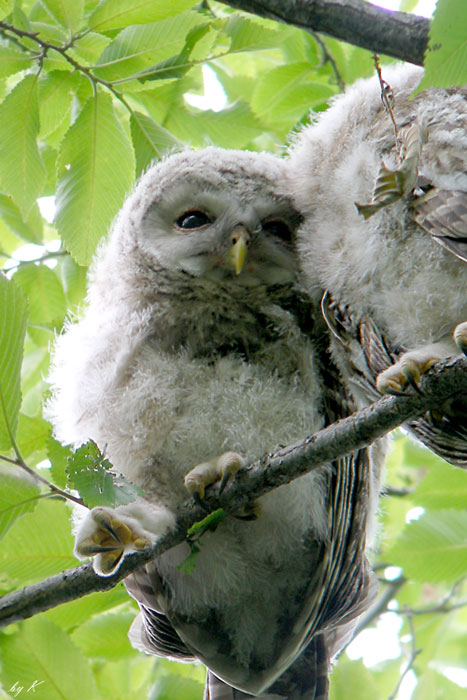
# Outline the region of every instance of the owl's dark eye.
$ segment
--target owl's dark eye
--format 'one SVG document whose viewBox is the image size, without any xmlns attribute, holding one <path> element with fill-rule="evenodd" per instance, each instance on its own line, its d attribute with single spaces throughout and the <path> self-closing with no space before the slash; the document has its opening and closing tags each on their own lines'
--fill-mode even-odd
<svg viewBox="0 0 467 700">
<path fill-rule="evenodd" d="M 212 219 L 208 215 L 202 211 L 198 210 L 190 210 L 183 213 L 175 222 L 177 227 L 183 230 L 194 230 L 205 226 L 212 223 Z"/>
<path fill-rule="evenodd" d="M 273 219 L 262 223 L 263 230 L 272 235 L 277 237 L 286 242 L 292 242 L 292 231 L 288 224 L 281 219 Z"/>
</svg>

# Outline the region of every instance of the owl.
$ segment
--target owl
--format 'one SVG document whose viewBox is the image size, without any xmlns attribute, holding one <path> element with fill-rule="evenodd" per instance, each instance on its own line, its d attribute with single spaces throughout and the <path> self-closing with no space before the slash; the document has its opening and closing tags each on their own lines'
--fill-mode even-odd
<svg viewBox="0 0 467 700">
<path fill-rule="evenodd" d="M 333 357 L 340 367 L 360 407 L 377 398 L 380 392 L 400 394 L 419 389 L 420 378 L 433 363 L 467 349 L 467 89 L 428 89 L 410 98 L 424 71 L 411 65 L 384 68 L 386 84 L 382 92 L 378 77 L 360 81 L 333 102 L 329 109 L 298 135 L 290 153 L 285 190 L 305 218 L 296 239 L 305 285 L 315 300 L 324 288 L 323 312 L 333 335 Z M 408 425 L 420 440 L 454 465 L 467 466 L 467 432 L 464 419 L 467 406 L 460 398 Z"/>
<path fill-rule="evenodd" d="M 314 432 L 350 410 L 327 350 L 327 328 L 299 285 L 294 240 L 300 219 L 289 198 L 277 194 L 277 183 L 283 179 L 283 161 L 271 155 L 209 148 L 174 154 L 147 170 L 125 203 L 91 268 L 86 308 L 80 320 L 70 324 L 56 342 L 51 379 L 53 394 L 47 409 L 58 439 L 76 446 L 92 437 L 105 450 L 115 469 L 141 488 L 144 497 L 114 509 L 98 507 L 88 511 L 77 530 L 75 552 L 80 559 L 92 555 L 95 571 L 102 576 L 114 572 L 127 552 L 150 545 L 175 526 L 174 510 L 193 494 L 201 500 L 208 485 L 233 478 L 238 470 L 271 451 Z M 373 598 L 374 583 L 365 555 L 374 521 L 384 447 L 382 443 L 329 464 L 263 496 L 248 509 L 228 515 L 214 531 L 205 533 L 191 574 L 180 567 L 190 552 L 187 542 L 180 544 L 129 576 L 124 583 L 142 611 L 131 627 L 130 638 L 136 649 L 182 661 L 201 660 L 208 668 L 205 699 L 248 698 L 314 700 L 327 698 L 329 661 L 348 638 L 359 615 Z"/>
</svg>

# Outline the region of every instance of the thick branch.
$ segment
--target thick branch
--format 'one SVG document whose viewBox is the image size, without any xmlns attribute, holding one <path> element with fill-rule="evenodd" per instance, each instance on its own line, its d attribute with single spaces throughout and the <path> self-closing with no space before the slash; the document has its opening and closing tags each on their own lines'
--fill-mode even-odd
<svg viewBox="0 0 467 700">
<path fill-rule="evenodd" d="M 322 33 L 371 51 L 384 54 L 416 64 L 423 65 L 424 55 L 428 44 L 429 20 L 423 17 L 400 12 L 385 10 L 362 0 L 290 0 L 286 2 L 282 0 L 218 0 L 224 4 L 264 17 L 296 26 L 306 30 Z"/>
<path fill-rule="evenodd" d="M 423 377 L 421 394 L 413 394 L 402 397 L 385 397 L 369 407 L 324 429 L 300 442 L 265 457 L 241 471 L 219 496 L 216 486 L 208 491 L 204 503 L 210 511 L 220 507 L 228 511 L 234 511 L 251 500 L 316 468 L 365 446 L 410 419 L 420 417 L 429 409 L 440 405 L 450 398 L 467 392 L 467 357 L 443 361 L 435 366 Z M 0 627 L 33 615 L 92 592 L 108 590 L 134 570 L 152 558 L 161 554 L 185 539 L 187 529 L 206 515 L 206 511 L 191 500 L 183 504 L 176 513 L 177 529 L 160 539 L 152 550 L 128 555 L 115 575 L 104 578 L 98 577 L 89 564 L 67 571 L 3 597 L 0 606 Z"/>
</svg>

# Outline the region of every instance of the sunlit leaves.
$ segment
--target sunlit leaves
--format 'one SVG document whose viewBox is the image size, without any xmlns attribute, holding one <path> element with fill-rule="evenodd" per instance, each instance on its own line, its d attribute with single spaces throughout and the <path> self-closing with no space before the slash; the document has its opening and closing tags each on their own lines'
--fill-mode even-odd
<svg viewBox="0 0 467 700">
<path fill-rule="evenodd" d="M 55 272 L 46 266 L 30 264 L 22 267 L 14 274 L 14 280 L 29 300 L 30 313 L 29 318 L 29 331 L 33 338 L 37 338 L 40 345 L 41 336 L 35 335 L 35 331 L 47 330 L 51 331 L 61 326 L 66 312 L 66 304 L 62 286 Z M 50 334 L 48 340 L 53 339 Z"/>
<path fill-rule="evenodd" d="M 135 25 L 123 29 L 104 51 L 101 56 L 96 67 L 95 72 L 98 77 L 105 80 L 119 81 L 133 76 L 140 77 L 147 77 L 151 74 L 156 76 L 163 71 L 163 65 L 158 70 L 158 64 L 176 55 L 183 49 L 185 42 L 185 37 L 191 29 L 204 22 L 204 18 L 199 14 L 189 12 L 151 24 Z"/>
<path fill-rule="evenodd" d="M 429 45 L 425 59 L 425 65 L 426 69 L 425 76 L 418 88 L 417 92 L 429 86 L 442 86 L 446 87 L 466 85 L 467 81 L 467 40 L 466 36 L 467 16 L 467 3 L 456 0 L 444 0 L 438 3 L 431 25 Z"/>
<path fill-rule="evenodd" d="M 38 488 L 31 477 L 27 477 L 21 472 L 19 468 L 14 469 L 10 466 L 0 466 L 0 539 L 4 536 L 16 519 L 27 512 L 33 510 L 36 503 L 36 498 L 39 492 Z"/>
<path fill-rule="evenodd" d="M 14 45 L 0 45 L 0 77 L 4 77 L 27 69 L 31 65 L 33 60 L 32 57 L 26 54 Z"/>
<path fill-rule="evenodd" d="M 91 669 L 82 654 L 63 631 L 51 621 L 39 617 L 27 622 L 16 635 L 3 637 L 2 652 L 3 663 L 0 677 L 6 687 L 10 689 L 16 684 L 16 688 L 22 688 L 22 692 L 26 694 L 29 689 L 36 700 L 80 700 L 84 697 L 88 700 L 97 700 L 102 697 L 98 691 Z"/>
<path fill-rule="evenodd" d="M 40 243 L 42 235 L 42 220 L 38 212 L 37 206 L 33 205 L 25 221 L 22 215 L 12 198 L 0 193 L 0 217 L 1 223 L 9 228 L 12 232 L 25 241 L 32 243 Z"/>
<path fill-rule="evenodd" d="M 41 1 L 55 21 L 67 28 L 70 32 L 78 30 L 82 21 L 84 6 L 84 0 L 41 0 Z"/>
<path fill-rule="evenodd" d="M 386 555 L 393 564 L 402 567 L 406 576 L 418 581 L 429 581 L 434 583 L 448 581 L 454 582 L 462 577 L 467 572 L 467 512 L 456 510 L 445 510 L 431 513 L 425 513 L 417 520 L 410 523 Z"/>
<path fill-rule="evenodd" d="M 88 264 L 99 240 L 107 231 L 108 227 L 121 205 L 125 195 L 129 191 L 134 175 L 134 154 L 126 132 L 116 115 L 110 95 L 99 93 L 88 101 L 63 140 L 58 161 L 58 184 L 56 200 L 57 206 L 56 222 L 64 243 L 79 264 Z"/>
<path fill-rule="evenodd" d="M 231 52 L 248 51 L 254 51 L 269 48 L 276 48 L 279 42 L 288 37 L 288 30 L 281 31 L 282 27 L 273 23 L 265 22 L 252 18 L 246 18 L 239 15 L 234 15 L 228 21 L 224 29 L 225 34 L 230 37 L 231 41 L 230 48 Z"/>
<path fill-rule="evenodd" d="M 36 581 L 42 580 L 67 568 L 75 566 L 77 562 L 72 553 L 73 549 L 73 541 L 70 530 L 69 508 L 60 502 L 55 502 L 49 499 L 41 499 L 37 504 L 34 511 L 26 514 L 15 522 L 3 540 L 0 549 L 0 570 L 20 587 Z"/>
<path fill-rule="evenodd" d="M 103 31 L 125 27 L 134 24 L 144 24 L 159 21 L 180 13 L 192 7 L 196 4 L 195 0 L 135 0 L 130 3 L 126 0 L 102 0 L 92 14 L 89 20 L 90 27 L 97 31 Z"/>
<path fill-rule="evenodd" d="M 302 62 L 289 64 L 272 69 L 258 83 L 253 93 L 251 103 L 254 113 L 266 123 L 272 125 L 285 122 L 288 130 L 292 128 L 304 115 L 321 103 L 325 103 L 337 91 L 328 83 L 321 84 L 312 79 L 309 63 Z"/>
<path fill-rule="evenodd" d="M 72 635 L 73 642 L 89 657 L 100 659 L 116 660 L 132 656 L 133 652 L 127 636 L 128 630 L 135 617 L 134 611 L 130 610 L 125 613 L 121 612 L 111 613 L 93 618 L 80 626 Z"/>
<path fill-rule="evenodd" d="M 41 139 L 45 139 L 53 145 L 58 145 L 63 137 L 70 124 L 71 114 L 71 107 L 74 94 L 73 88 L 77 85 L 78 79 L 76 75 L 72 76 L 66 71 L 50 71 L 39 81 L 40 115 L 40 133 Z M 57 135 L 53 138 L 54 132 L 58 131 Z"/>
<path fill-rule="evenodd" d="M 19 410 L 21 402 L 20 381 L 20 373 L 23 351 L 23 345 L 27 319 L 27 303 L 24 295 L 16 284 L 0 275 L 0 419 L 0 448 L 8 451 L 11 447 L 10 433 L 15 436 Z"/>
<path fill-rule="evenodd" d="M 135 111 L 131 117 L 131 129 L 136 159 L 136 168 L 137 174 L 142 173 L 150 164 L 153 160 L 159 160 L 165 155 L 177 147 L 180 148 L 183 144 L 166 129 L 162 127 L 149 117 L 139 112 Z"/>
<path fill-rule="evenodd" d="M 11 195 L 23 214 L 27 215 L 41 191 L 45 180 L 45 168 L 40 155 L 37 143 L 37 139 L 39 128 L 39 111 L 37 95 L 37 77 L 33 75 L 27 75 L 12 91 L 5 99 L 0 106 L 0 180 L 5 191 Z"/>
</svg>

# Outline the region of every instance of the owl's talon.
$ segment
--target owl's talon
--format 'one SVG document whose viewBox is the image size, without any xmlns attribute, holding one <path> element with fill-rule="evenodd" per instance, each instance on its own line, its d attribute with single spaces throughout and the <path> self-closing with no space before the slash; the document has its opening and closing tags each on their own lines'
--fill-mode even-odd
<svg viewBox="0 0 467 700">
<path fill-rule="evenodd" d="M 138 523 L 134 520 L 104 508 L 98 507 L 89 512 L 77 536 L 75 546 L 75 553 L 78 558 L 94 557 L 93 567 L 99 575 L 109 575 L 117 569 L 126 553 L 130 551 L 140 551 L 152 545 L 152 541 L 144 529 L 138 529 Z"/>
<path fill-rule="evenodd" d="M 210 509 L 206 506 L 198 491 L 197 492 L 196 490 L 191 492 L 193 499 L 197 505 L 203 509 L 206 513 L 210 513 Z"/>
<path fill-rule="evenodd" d="M 467 322 L 464 322 L 457 325 L 454 331 L 453 336 L 454 339 L 461 352 L 465 355 L 467 355 Z"/>
<path fill-rule="evenodd" d="M 185 477 L 185 486 L 189 492 L 196 498 L 202 500 L 204 497 L 206 487 L 216 482 L 219 482 L 219 492 L 222 492 L 230 478 L 232 478 L 244 464 L 242 457 L 238 453 L 229 451 L 224 453 L 214 461 L 202 463 L 197 465 L 189 471 Z"/>
<path fill-rule="evenodd" d="M 396 363 L 381 373 L 376 380 L 376 386 L 379 392 L 383 394 L 389 394 L 399 396 L 403 396 L 409 386 L 418 393 L 421 394 L 420 383 L 422 375 L 435 363 L 440 359 L 439 357 L 427 356 L 424 352 L 414 351 L 413 354 L 409 353 L 405 355 Z"/>
</svg>

